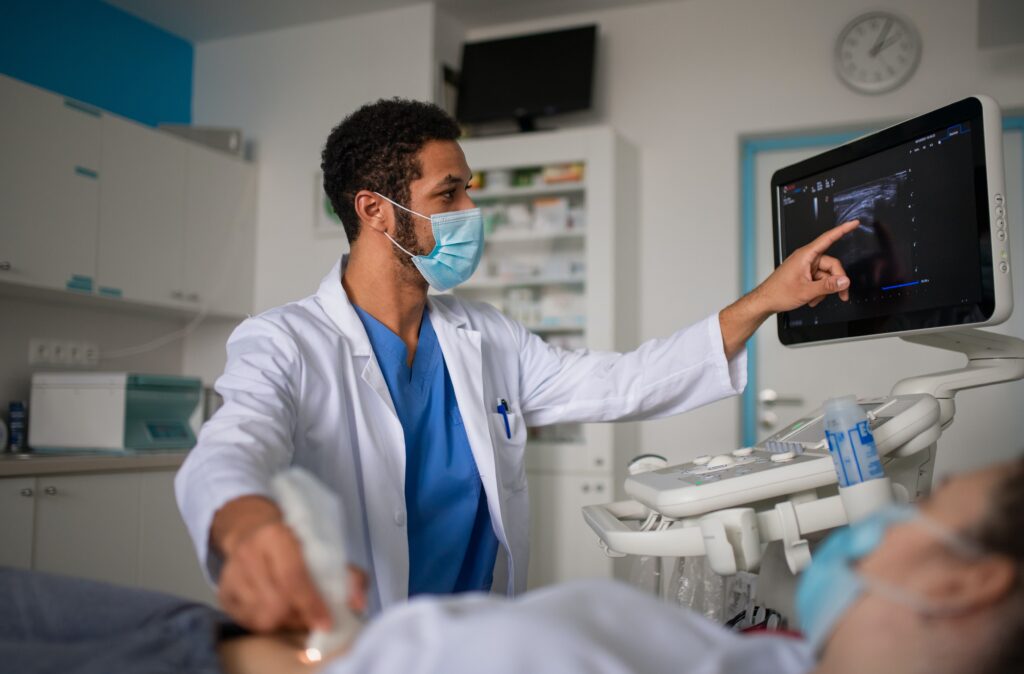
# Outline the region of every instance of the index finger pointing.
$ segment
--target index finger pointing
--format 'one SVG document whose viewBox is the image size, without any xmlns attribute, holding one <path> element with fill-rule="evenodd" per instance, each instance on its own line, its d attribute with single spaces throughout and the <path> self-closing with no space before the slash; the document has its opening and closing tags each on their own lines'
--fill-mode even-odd
<svg viewBox="0 0 1024 674">
<path fill-rule="evenodd" d="M 847 234 L 851 232 L 859 226 L 859 220 L 852 220 L 837 226 L 827 231 L 808 244 L 807 248 L 813 252 L 819 254 L 823 254 L 837 241 Z"/>
</svg>

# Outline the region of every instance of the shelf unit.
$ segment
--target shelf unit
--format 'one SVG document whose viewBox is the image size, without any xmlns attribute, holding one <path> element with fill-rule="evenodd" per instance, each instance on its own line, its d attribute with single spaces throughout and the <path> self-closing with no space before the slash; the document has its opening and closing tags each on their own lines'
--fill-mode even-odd
<svg viewBox="0 0 1024 674">
<path fill-rule="evenodd" d="M 469 299 L 489 302 L 549 342 L 568 348 L 600 350 L 626 350 L 636 347 L 637 289 L 636 248 L 637 158 L 635 150 L 610 128 L 602 126 L 461 141 L 472 171 L 484 174 L 484 186 L 469 193 L 479 207 L 490 213 L 511 206 L 519 211 L 516 226 L 496 226 L 487 233 L 485 252 L 477 274 L 454 292 Z M 628 459 L 637 452 L 635 424 L 590 424 L 531 430 L 526 456 L 532 510 L 530 587 L 582 577 L 611 577 L 612 565 L 586 526 L 580 512 L 581 506 L 611 500 L 621 487 Z M 486 187 L 487 174 L 582 162 L 585 176 L 580 181 L 520 186 Z M 539 199 L 550 205 L 552 200 L 564 200 L 556 209 L 568 208 L 574 216 L 562 228 L 548 221 L 543 229 L 523 223 L 523 211 Z"/>
</svg>

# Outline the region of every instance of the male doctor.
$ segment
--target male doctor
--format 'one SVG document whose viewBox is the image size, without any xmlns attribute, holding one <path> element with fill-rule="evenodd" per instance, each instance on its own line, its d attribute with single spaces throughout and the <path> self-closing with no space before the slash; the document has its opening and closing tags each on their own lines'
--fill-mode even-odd
<svg viewBox="0 0 1024 674">
<path fill-rule="evenodd" d="M 528 560 L 528 503 L 524 456 L 528 425 L 647 419 L 677 414 L 740 392 L 745 384 L 745 342 L 772 313 L 815 303 L 834 293 L 847 300 L 849 281 L 839 261 L 824 252 L 858 223 L 837 226 L 791 256 L 755 290 L 727 308 L 665 339 L 652 340 L 625 354 L 556 349 L 489 306 L 448 295 L 428 295 L 428 287 L 443 292 L 469 279 L 479 262 L 483 245 L 482 220 L 466 189 L 472 174 L 458 142 L 459 126 L 437 106 L 394 98 L 362 107 L 331 131 L 322 155 L 325 190 L 345 228 L 351 250 L 327 273 L 315 294 L 244 321 L 228 340 L 226 369 L 215 385 L 225 404 L 205 426 L 176 479 L 177 499 L 205 569 L 218 582 L 220 602 L 237 621 L 256 630 L 326 627 L 331 618 L 306 570 L 299 544 L 268 494 L 270 476 L 290 465 L 304 466 L 337 491 L 343 503 L 348 556 L 372 581 L 356 598 L 373 612 L 417 594 L 497 590 L 512 595 L 525 589 Z"/>
</svg>

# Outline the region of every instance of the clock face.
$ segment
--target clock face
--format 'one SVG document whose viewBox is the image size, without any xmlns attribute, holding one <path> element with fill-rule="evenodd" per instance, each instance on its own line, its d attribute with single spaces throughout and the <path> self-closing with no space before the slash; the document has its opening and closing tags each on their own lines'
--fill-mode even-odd
<svg viewBox="0 0 1024 674">
<path fill-rule="evenodd" d="M 917 67 L 921 53 L 921 41 L 915 29 L 908 21 L 888 13 L 876 12 L 857 17 L 846 26 L 837 40 L 835 55 L 835 66 L 841 80 L 857 92 L 874 94 L 889 91 L 899 86 L 909 79 Z"/>
</svg>

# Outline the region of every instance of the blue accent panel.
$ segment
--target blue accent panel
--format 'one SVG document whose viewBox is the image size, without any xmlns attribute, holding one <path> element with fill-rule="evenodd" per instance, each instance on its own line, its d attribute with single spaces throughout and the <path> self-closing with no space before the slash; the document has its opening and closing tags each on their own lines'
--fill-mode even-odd
<svg viewBox="0 0 1024 674">
<path fill-rule="evenodd" d="M 877 129 L 868 129 L 857 132 L 812 134 L 767 138 L 747 138 L 741 140 L 741 220 L 742 292 L 747 293 L 757 285 L 756 255 L 757 247 L 756 197 L 757 193 L 756 176 L 757 153 L 819 147 L 823 149 L 844 143 Z M 742 442 L 745 447 L 757 442 L 757 365 L 758 359 L 757 334 L 747 344 L 748 360 L 748 382 L 742 397 Z M 1003 131 L 1022 131 L 1022 150 L 1024 150 L 1024 115 L 1003 118 Z"/>
<path fill-rule="evenodd" d="M 123 294 L 122 290 L 118 288 L 106 287 L 102 286 L 98 288 L 97 293 L 102 296 L 114 298 L 121 298 Z"/>
<path fill-rule="evenodd" d="M 75 173 L 79 175 L 93 179 L 97 179 L 99 175 L 97 171 L 80 166 L 75 166 Z"/>
<path fill-rule="evenodd" d="M 10 76 L 152 126 L 160 122 L 191 123 L 193 48 L 189 42 L 99 0 L 6 0 L 0 20 L 0 72 Z M 86 106 L 72 106 L 88 114 L 96 114 Z"/>
</svg>

